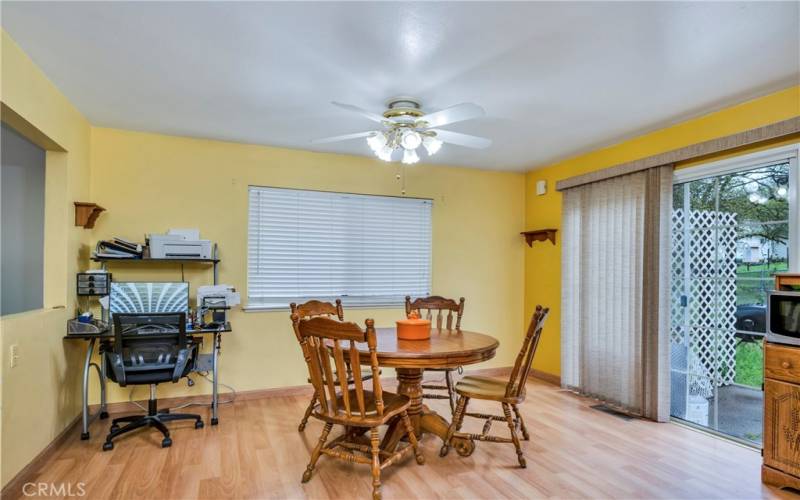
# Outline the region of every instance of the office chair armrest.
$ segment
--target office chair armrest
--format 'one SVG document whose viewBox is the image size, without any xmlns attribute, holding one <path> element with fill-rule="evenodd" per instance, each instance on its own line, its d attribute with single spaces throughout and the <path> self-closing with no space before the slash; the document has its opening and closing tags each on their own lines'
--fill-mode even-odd
<svg viewBox="0 0 800 500">
<path fill-rule="evenodd" d="M 177 383 L 183 374 L 185 370 L 187 364 L 190 358 L 190 349 L 185 348 L 178 350 L 175 360 L 175 365 L 172 378 L 172 383 Z"/>
<path fill-rule="evenodd" d="M 125 369 L 122 356 L 114 351 L 108 351 L 104 354 L 106 354 L 107 363 L 108 363 L 114 374 L 116 381 L 121 387 L 125 387 L 126 385 Z"/>
</svg>

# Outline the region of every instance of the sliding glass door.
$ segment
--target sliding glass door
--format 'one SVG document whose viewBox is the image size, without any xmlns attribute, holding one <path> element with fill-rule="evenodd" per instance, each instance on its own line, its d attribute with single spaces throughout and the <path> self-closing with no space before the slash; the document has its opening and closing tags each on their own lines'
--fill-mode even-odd
<svg viewBox="0 0 800 500">
<path fill-rule="evenodd" d="M 671 333 L 671 412 L 673 416 L 755 444 L 761 444 L 763 414 L 761 386 L 763 381 L 763 338 L 765 333 L 767 292 L 773 288 L 775 273 L 788 271 L 797 249 L 792 247 L 796 233 L 795 209 L 790 203 L 796 184 L 796 158 L 788 156 L 766 163 L 744 165 L 735 170 L 681 182 L 678 174 L 673 189 Z"/>
</svg>

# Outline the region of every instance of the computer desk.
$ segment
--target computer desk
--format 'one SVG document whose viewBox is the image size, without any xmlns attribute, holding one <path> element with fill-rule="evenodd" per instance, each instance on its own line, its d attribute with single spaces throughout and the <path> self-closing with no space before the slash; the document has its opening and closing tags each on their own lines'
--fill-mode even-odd
<svg viewBox="0 0 800 500">
<path fill-rule="evenodd" d="M 89 415 L 88 389 L 91 367 L 95 368 L 99 378 L 101 394 L 100 410 L 98 414 L 99 418 L 104 419 L 108 417 L 106 395 L 105 356 L 104 351 L 100 351 L 101 360 L 99 366 L 91 361 L 97 342 L 107 342 L 114 339 L 113 329 L 109 328 L 98 333 L 86 334 L 68 334 L 63 337 L 68 340 L 79 340 L 88 341 L 84 364 L 82 384 L 82 425 L 81 440 L 89 440 L 89 433 L 88 429 L 90 421 L 93 417 Z M 207 328 L 187 329 L 187 335 L 212 335 L 212 397 L 211 404 L 212 412 L 211 425 L 218 425 L 218 358 L 221 347 L 221 334 L 232 332 L 230 323 L 226 322 L 222 328 L 213 329 Z"/>
</svg>

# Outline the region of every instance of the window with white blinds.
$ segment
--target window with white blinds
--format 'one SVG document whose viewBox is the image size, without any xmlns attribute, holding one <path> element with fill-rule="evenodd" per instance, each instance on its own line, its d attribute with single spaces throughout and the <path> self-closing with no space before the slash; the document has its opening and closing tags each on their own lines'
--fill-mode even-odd
<svg viewBox="0 0 800 500">
<path fill-rule="evenodd" d="M 431 269 L 431 200 L 250 186 L 249 192 L 248 269 L 248 308 L 287 308 L 289 303 L 315 299 L 331 301 L 340 297 L 345 305 L 356 306 L 401 305 L 406 295 L 429 296 Z"/>
</svg>

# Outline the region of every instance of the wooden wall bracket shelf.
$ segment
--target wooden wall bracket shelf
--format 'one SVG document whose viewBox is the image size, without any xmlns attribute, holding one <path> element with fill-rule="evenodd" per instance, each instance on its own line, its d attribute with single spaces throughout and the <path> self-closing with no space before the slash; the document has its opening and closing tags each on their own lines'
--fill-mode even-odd
<svg viewBox="0 0 800 500">
<path fill-rule="evenodd" d="M 543 241 L 550 240 L 554 246 L 556 243 L 556 229 L 543 229 L 539 230 L 526 231 L 521 233 L 519 233 L 525 237 L 526 242 L 531 248 L 534 241 Z"/>
<path fill-rule="evenodd" d="M 95 222 L 99 216 L 105 209 L 102 207 L 94 203 L 82 202 L 74 202 L 75 208 L 75 226 L 82 226 L 83 228 L 90 229 L 94 227 Z"/>
</svg>

